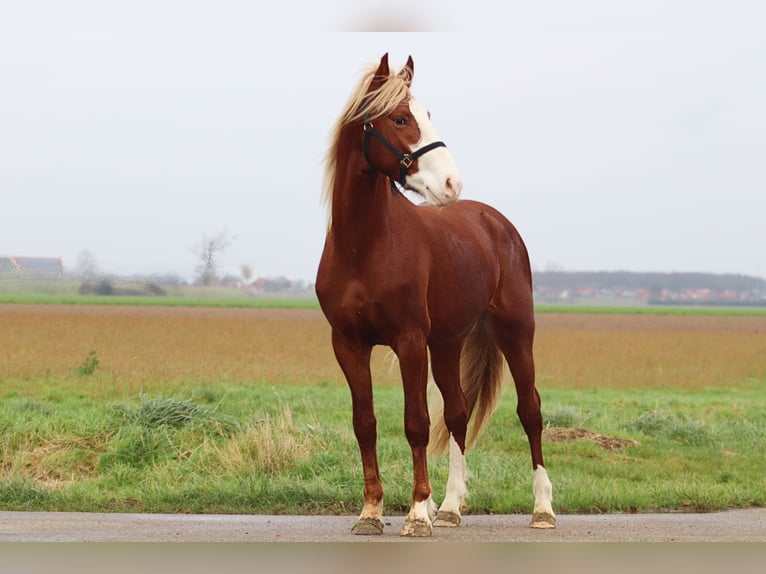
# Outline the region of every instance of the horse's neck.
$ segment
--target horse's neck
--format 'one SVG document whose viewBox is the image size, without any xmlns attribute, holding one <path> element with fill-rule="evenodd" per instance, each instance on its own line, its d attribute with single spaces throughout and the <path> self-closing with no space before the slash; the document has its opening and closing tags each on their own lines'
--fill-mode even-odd
<svg viewBox="0 0 766 574">
<path fill-rule="evenodd" d="M 363 255 L 367 248 L 373 244 L 375 238 L 380 238 L 389 224 L 393 199 L 388 179 L 366 169 L 366 163 L 350 162 L 344 164 L 347 168 L 335 181 L 332 206 L 332 236 L 337 246 L 343 250 L 356 256 Z"/>
</svg>

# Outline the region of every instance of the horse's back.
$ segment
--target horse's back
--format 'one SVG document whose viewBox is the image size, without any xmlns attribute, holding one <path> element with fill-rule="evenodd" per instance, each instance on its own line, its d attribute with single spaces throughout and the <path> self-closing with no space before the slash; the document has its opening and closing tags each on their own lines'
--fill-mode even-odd
<svg viewBox="0 0 766 574">
<path fill-rule="evenodd" d="M 511 221 L 497 209 L 487 204 L 472 200 L 461 200 L 449 206 L 436 210 L 433 218 L 438 226 L 444 224 L 448 232 L 463 236 L 474 235 L 474 240 L 488 246 L 499 262 L 503 270 L 528 275 L 531 284 L 531 277 L 528 253 L 522 237 Z"/>
</svg>

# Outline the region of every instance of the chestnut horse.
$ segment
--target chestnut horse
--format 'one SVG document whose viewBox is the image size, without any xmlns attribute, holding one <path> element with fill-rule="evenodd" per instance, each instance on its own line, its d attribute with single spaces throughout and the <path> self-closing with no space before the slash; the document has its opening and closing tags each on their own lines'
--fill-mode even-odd
<svg viewBox="0 0 766 574">
<path fill-rule="evenodd" d="M 517 412 L 529 440 L 532 458 L 534 505 L 531 527 L 554 528 L 550 481 L 544 468 L 541 444 L 542 419 L 533 363 L 534 316 L 530 266 L 525 246 L 515 227 L 495 209 L 475 201 L 457 201 L 463 185 L 451 155 L 431 125 L 428 111 L 409 94 L 413 73 L 412 57 L 397 75 L 390 70 L 387 53 L 362 81 L 336 124 L 326 162 L 325 196 L 330 212 L 326 239 L 316 281 L 316 291 L 322 309 L 331 326 L 333 351 L 351 389 L 353 425 L 361 454 L 364 478 L 364 507 L 352 531 L 357 534 L 381 534 L 383 489 L 379 476 L 370 359 L 373 345 L 389 345 L 398 358 L 405 395 L 405 432 L 412 451 L 414 478 L 411 507 L 400 534 L 407 536 L 429 536 L 433 526 L 457 526 L 466 492 L 464 455 L 494 410 L 501 388 L 504 356 L 510 368 L 518 397 Z M 426 467 L 430 435 L 432 453 L 449 448 L 449 473 L 445 498 L 437 513 Z M 429 355 L 432 375 L 441 396 L 431 429 L 427 395 Z M 417 206 L 400 193 L 394 182 L 423 196 L 430 205 Z"/>
</svg>

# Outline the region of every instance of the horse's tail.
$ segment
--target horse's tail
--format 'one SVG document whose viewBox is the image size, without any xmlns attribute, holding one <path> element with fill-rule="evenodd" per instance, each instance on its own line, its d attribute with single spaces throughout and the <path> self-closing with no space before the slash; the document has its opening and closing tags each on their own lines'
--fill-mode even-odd
<svg viewBox="0 0 766 574">
<path fill-rule="evenodd" d="M 466 440 L 466 451 L 471 447 L 486 425 L 494 412 L 501 394 L 503 379 L 503 357 L 488 331 L 484 321 L 479 321 L 465 341 L 460 362 L 460 377 L 462 390 L 467 404 L 468 420 L 468 428 Z M 429 446 L 429 452 L 434 455 L 442 453 L 449 444 L 449 432 L 444 421 L 444 407 L 441 393 L 434 389 L 431 396 L 431 428 Z"/>
</svg>

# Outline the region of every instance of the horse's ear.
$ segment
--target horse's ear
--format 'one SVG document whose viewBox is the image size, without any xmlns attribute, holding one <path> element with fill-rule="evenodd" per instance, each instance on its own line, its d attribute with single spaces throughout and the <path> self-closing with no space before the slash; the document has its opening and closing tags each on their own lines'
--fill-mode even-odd
<svg viewBox="0 0 766 574">
<path fill-rule="evenodd" d="M 410 88 L 414 73 L 414 64 L 412 56 L 408 56 L 408 59 L 403 69 L 400 71 L 399 76 L 406 84 Z"/>
<path fill-rule="evenodd" d="M 368 91 L 373 91 L 379 88 L 388 80 L 390 73 L 388 58 L 388 53 L 385 53 L 382 57 L 379 65 L 371 81 Z"/>
</svg>

